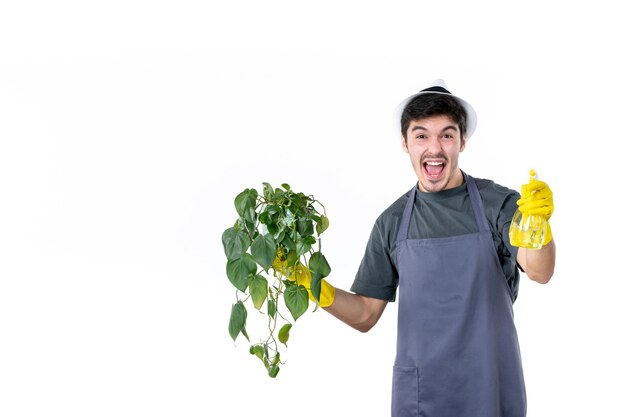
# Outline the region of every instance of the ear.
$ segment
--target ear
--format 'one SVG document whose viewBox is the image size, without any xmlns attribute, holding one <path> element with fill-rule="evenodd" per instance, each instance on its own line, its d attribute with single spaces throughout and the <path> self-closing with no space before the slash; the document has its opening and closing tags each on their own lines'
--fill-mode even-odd
<svg viewBox="0 0 626 417">
<path fill-rule="evenodd" d="M 467 140 L 465 135 L 464 135 L 461 140 L 460 152 L 462 152 L 464 150 Z"/>
<path fill-rule="evenodd" d="M 409 152 L 407 144 L 407 141 L 405 137 L 401 134 L 400 137 L 401 144 L 403 149 L 406 153 L 410 153 Z"/>
</svg>

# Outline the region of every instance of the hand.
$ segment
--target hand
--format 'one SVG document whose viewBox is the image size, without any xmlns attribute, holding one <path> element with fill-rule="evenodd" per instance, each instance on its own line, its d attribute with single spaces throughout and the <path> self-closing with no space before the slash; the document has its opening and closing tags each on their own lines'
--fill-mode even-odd
<svg viewBox="0 0 626 417">
<path fill-rule="evenodd" d="M 281 262 L 280 256 L 277 256 L 273 264 L 274 270 L 281 273 L 283 276 L 286 275 L 290 281 L 296 281 L 297 284 L 305 287 L 309 295 L 309 299 L 314 302 L 316 301 L 310 289 L 312 276 L 310 270 L 305 265 L 298 263 L 295 268 L 295 273 L 292 267 L 287 268 L 286 260 Z M 322 307 L 328 307 L 333 303 L 335 294 L 335 288 L 324 279 L 321 280 L 320 305 Z"/>
<path fill-rule="evenodd" d="M 521 198 L 516 202 L 521 213 L 525 215 L 538 215 L 544 217 L 547 222 L 549 220 L 554 210 L 553 198 L 553 194 L 549 186 L 543 181 L 530 179 L 532 180 L 527 184 L 522 185 L 522 189 Z M 548 243 L 552 240 L 552 235 L 550 225 L 551 224 L 547 223 L 546 232 L 544 236 L 544 245 Z"/>
<path fill-rule="evenodd" d="M 538 180 L 532 180 L 527 184 L 522 185 L 522 193 L 521 197 L 517 202 L 520 211 L 524 214 L 543 216 L 546 220 L 549 220 L 554 210 L 553 199 L 553 195 L 551 190 L 545 182 Z"/>
<path fill-rule="evenodd" d="M 295 273 L 292 274 L 287 278 L 292 281 L 296 281 L 299 285 L 303 285 L 307 290 L 309 294 L 309 299 L 314 302 L 316 301 L 310 289 L 312 276 L 310 270 L 304 265 L 298 264 L 295 269 Z M 320 306 L 323 307 L 328 307 L 333 303 L 335 294 L 335 288 L 331 285 L 327 283 L 325 279 L 321 279 Z"/>
</svg>

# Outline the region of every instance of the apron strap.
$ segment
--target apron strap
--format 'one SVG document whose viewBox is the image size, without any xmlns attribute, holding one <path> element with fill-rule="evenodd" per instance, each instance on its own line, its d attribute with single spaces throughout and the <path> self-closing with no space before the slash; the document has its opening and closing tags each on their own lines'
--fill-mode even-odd
<svg viewBox="0 0 626 417">
<path fill-rule="evenodd" d="M 485 215 L 483 202 L 476 185 L 474 178 L 467 174 L 463 173 L 465 177 L 475 218 L 477 224 L 480 232 L 490 232 L 489 225 L 488 226 L 486 215 Z"/>
<path fill-rule="evenodd" d="M 414 202 L 415 198 L 417 185 L 412 188 L 407 203 L 405 206 L 401 222 L 399 228 L 397 237 L 395 242 L 399 242 L 407 239 L 409 227 L 409 223 Z"/>
</svg>

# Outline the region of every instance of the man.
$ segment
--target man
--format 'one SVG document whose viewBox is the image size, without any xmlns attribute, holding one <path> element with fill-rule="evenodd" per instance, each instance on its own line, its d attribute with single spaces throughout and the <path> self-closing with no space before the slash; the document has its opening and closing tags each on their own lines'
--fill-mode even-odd
<svg viewBox="0 0 626 417">
<path fill-rule="evenodd" d="M 555 245 L 548 226 L 541 249 L 516 248 L 509 241 L 509 227 L 515 210 L 542 215 L 547 221 L 553 212 L 552 193 L 545 182 L 535 181 L 526 186 L 523 198 L 516 192 L 485 179 L 476 179 L 459 169 L 458 160 L 476 126 L 476 114 L 469 103 L 451 94 L 441 79 L 433 85 L 406 99 L 399 105 L 395 116 L 403 149 L 409 156 L 418 180 L 417 185 L 386 209 L 375 222 L 365 253 L 350 292 L 334 288 L 326 281 L 322 282 L 321 304 L 328 312 L 354 328 L 366 332 L 375 325 L 389 301 L 394 301 L 397 288 L 399 294 L 397 352 L 394 368 L 392 394 L 392 416 L 459 417 L 517 417 L 526 415 L 526 397 L 519 349 L 512 308 L 517 295 L 520 268 L 531 280 L 547 284 L 553 273 L 555 262 Z"/>
</svg>

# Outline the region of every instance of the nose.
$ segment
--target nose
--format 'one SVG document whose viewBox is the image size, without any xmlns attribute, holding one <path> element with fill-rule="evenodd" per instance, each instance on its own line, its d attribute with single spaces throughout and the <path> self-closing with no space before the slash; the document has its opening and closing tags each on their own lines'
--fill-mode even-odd
<svg viewBox="0 0 626 417">
<path fill-rule="evenodd" d="M 430 138 L 432 139 L 428 141 L 428 152 L 433 154 L 437 154 L 441 153 L 443 149 L 441 141 L 437 138 Z"/>
</svg>

